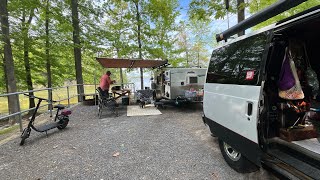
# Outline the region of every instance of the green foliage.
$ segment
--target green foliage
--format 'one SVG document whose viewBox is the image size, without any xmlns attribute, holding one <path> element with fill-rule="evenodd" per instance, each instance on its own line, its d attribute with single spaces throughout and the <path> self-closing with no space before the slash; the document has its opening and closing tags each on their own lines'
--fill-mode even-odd
<svg viewBox="0 0 320 180">
<path fill-rule="evenodd" d="M 270 19 L 261 23 L 254 27 L 254 29 L 258 29 L 263 27 L 277 22 L 281 20 L 296 14 L 308 9 L 317 5 L 319 5 L 319 0 L 309 0 L 295 7 Z M 276 0 L 253 0 L 249 7 L 250 13 L 255 13 L 267 7 L 276 2 Z"/>
<path fill-rule="evenodd" d="M 240 9 L 246 8 L 247 4 L 243 3 L 238 7 L 237 6 L 237 0 L 230 0 L 230 5 L 228 11 L 226 8 L 225 4 L 225 0 L 216 0 L 212 1 L 200 0 L 192 0 L 189 6 L 190 9 L 189 9 L 188 13 L 191 19 L 194 19 L 208 21 L 210 22 L 214 19 L 222 19 L 226 17 L 227 12 L 232 13 L 236 13 L 238 8 Z"/>
<path fill-rule="evenodd" d="M 0 131 L 0 135 L 6 134 L 16 130 L 20 127 L 19 126 L 18 124 L 11 126 L 7 128 L 1 129 Z"/>
<path fill-rule="evenodd" d="M 187 31 L 183 32 L 181 26 L 176 22 L 180 14 L 178 0 L 128 0 L 124 1 L 114 0 L 95 1 L 83 0 L 79 0 L 80 38 L 81 42 L 83 77 L 84 83 L 94 83 L 94 76 L 99 81 L 100 76 L 106 71 L 95 59 L 99 51 L 107 57 L 138 58 L 139 46 L 137 42 L 138 36 L 138 23 L 141 27 L 142 58 L 147 59 L 168 59 L 170 64 L 174 66 L 186 66 L 186 59 L 185 52 L 188 51 L 190 58 L 189 62 L 195 59 L 199 53 L 200 57 L 205 60 L 207 44 L 210 44 L 208 36 L 200 36 L 200 34 L 210 35 L 207 25 L 203 26 L 194 22 L 187 27 Z M 72 36 L 73 32 L 70 4 L 70 0 L 66 1 L 58 0 L 32 0 L 27 1 L 11 0 L 9 3 L 10 36 L 11 36 L 17 83 L 19 91 L 26 90 L 27 86 L 26 81 L 26 71 L 24 65 L 24 40 L 27 40 L 28 54 L 31 69 L 32 81 L 36 88 L 47 86 L 46 49 L 46 40 L 49 39 L 49 57 L 51 62 L 52 86 L 60 86 L 67 82 L 75 80 L 75 67 Z M 45 21 L 46 23 L 46 7 L 47 1 L 49 2 L 49 37 L 46 36 Z M 110 69 L 113 73 L 113 78 L 118 81 L 120 80 L 119 69 Z M 138 5 L 141 20 L 137 21 L 136 2 Z M 5 92 L 5 83 L 0 83 L 0 91 Z M 214 3 L 216 7 L 223 5 L 222 0 Z M 224 11 L 213 14 L 218 17 L 222 17 Z M 3 71 L 0 71 L 1 82 L 4 82 L 4 76 Z M 33 17 L 30 25 L 27 23 L 30 16 Z M 2 45 L 0 45 L 0 55 L 2 55 Z M 125 83 L 127 80 L 126 73 L 124 73 Z M 4 68 L 1 60 L 0 68 Z M 189 32 L 195 35 L 190 37 Z M 199 3 L 207 3 L 199 0 Z"/>
<path fill-rule="evenodd" d="M 151 0 L 149 4 L 146 6 L 146 10 L 150 15 L 151 24 L 155 26 L 150 28 L 150 35 L 152 35 L 153 39 L 149 45 L 149 52 L 154 58 L 163 59 L 169 59 L 169 63 L 175 60 L 175 56 L 176 50 L 174 45 L 177 40 L 176 35 L 177 25 L 175 24 L 175 20 L 180 13 L 177 11 L 178 5 L 178 1 L 162 0 Z"/>
<path fill-rule="evenodd" d="M 193 67 L 197 66 L 206 67 L 209 59 L 211 50 L 215 44 L 215 41 L 211 32 L 211 28 L 210 23 L 204 20 L 199 20 L 191 19 L 188 23 L 181 21 L 178 31 L 179 32 L 177 38 L 178 38 L 177 43 L 178 48 L 176 52 L 180 54 L 179 61 L 174 63 L 174 66 Z"/>
</svg>

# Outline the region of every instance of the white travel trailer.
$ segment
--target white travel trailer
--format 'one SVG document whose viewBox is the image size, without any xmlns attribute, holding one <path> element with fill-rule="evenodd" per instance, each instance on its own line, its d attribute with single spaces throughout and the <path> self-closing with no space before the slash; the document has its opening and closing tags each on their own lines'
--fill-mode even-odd
<svg viewBox="0 0 320 180">
<path fill-rule="evenodd" d="M 159 70 L 155 73 L 155 77 L 152 84 L 151 88 L 156 90 L 157 94 L 157 99 L 163 99 L 176 100 L 176 102 L 182 101 L 197 102 L 202 102 L 204 82 L 205 82 L 205 77 L 207 69 L 205 68 L 164 68 Z"/>
<path fill-rule="evenodd" d="M 320 60 L 319 56 L 320 42 L 320 5 L 310 9 L 258 31 L 238 38 L 214 50 L 210 59 L 204 87 L 203 113 L 203 122 L 209 126 L 210 130 L 218 139 L 221 152 L 227 163 L 238 172 L 250 172 L 256 170 L 263 165 L 272 169 L 290 179 L 320 179 L 320 120 L 319 116 L 320 102 L 319 90 L 317 95 L 309 89 L 311 85 L 307 81 L 311 68 L 316 73 L 315 77 L 320 80 Z M 296 99 L 284 98 L 280 95 L 283 90 L 279 90 L 279 82 L 285 76 L 282 74 L 286 58 L 291 58 L 290 67 L 295 79 L 299 79 L 304 95 Z M 279 9 L 283 10 L 290 3 L 296 3 L 300 0 L 281 0 L 273 7 L 254 15 L 258 21 L 274 12 L 279 13 Z M 218 35 L 217 40 L 224 40 L 233 34 L 248 28 L 248 24 L 254 24 L 254 18 L 249 18 L 236 26 Z M 310 114 L 318 114 L 311 117 Z M 294 65 L 297 70 L 295 74 Z"/>
</svg>

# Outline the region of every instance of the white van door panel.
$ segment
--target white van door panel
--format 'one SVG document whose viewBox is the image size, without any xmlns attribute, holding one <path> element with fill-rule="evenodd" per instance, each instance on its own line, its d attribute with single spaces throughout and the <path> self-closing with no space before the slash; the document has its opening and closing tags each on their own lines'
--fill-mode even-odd
<svg viewBox="0 0 320 180">
<path fill-rule="evenodd" d="M 209 119 L 214 121 L 219 124 L 256 143 L 258 143 L 258 133 L 257 129 L 258 107 L 259 98 L 260 96 L 261 86 L 237 85 L 230 84 L 226 84 L 206 83 L 204 88 L 205 92 L 205 97 L 203 102 L 204 112 L 205 116 Z M 251 109 L 251 113 L 248 114 L 249 109 Z M 247 105 L 251 103 L 251 105 Z"/>
</svg>

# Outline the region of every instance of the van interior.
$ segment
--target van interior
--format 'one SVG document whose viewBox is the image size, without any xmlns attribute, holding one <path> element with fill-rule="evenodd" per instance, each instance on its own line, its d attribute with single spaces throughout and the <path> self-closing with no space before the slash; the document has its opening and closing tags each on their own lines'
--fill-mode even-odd
<svg viewBox="0 0 320 180">
<path fill-rule="evenodd" d="M 308 176 L 318 179 L 320 176 L 320 92 L 319 88 L 320 74 L 320 36 L 319 32 L 320 26 L 320 18 L 315 18 L 307 21 L 302 21 L 286 28 L 276 29 L 272 42 L 272 46 L 269 50 L 269 55 L 266 66 L 266 76 L 264 90 L 264 109 L 261 115 L 262 139 L 259 139 L 264 142 L 264 148 L 269 155 L 276 158 L 302 172 L 308 172 Z M 290 49 L 291 53 L 304 96 L 304 99 L 290 100 L 284 99 L 279 97 L 279 81 L 282 72 L 281 70 L 285 54 L 287 48 Z M 313 71 L 313 79 L 318 82 L 310 82 L 310 67 Z"/>
</svg>

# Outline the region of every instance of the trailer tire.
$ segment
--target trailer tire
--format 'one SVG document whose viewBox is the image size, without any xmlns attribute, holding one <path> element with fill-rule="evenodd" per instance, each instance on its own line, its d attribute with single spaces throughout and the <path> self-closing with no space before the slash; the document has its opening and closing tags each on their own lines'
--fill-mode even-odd
<svg viewBox="0 0 320 180">
<path fill-rule="evenodd" d="M 219 140 L 219 146 L 222 154 L 224 158 L 228 165 L 238 172 L 241 173 L 248 173 L 253 172 L 258 170 L 258 167 L 248 160 L 239 152 L 234 149 L 229 145 L 220 139 Z"/>
</svg>

